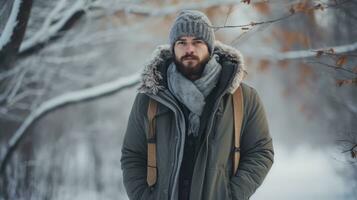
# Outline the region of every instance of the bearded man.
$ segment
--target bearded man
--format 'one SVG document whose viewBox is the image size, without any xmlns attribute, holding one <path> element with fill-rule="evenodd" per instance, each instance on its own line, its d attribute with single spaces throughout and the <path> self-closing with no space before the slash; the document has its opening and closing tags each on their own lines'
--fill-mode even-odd
<svg viewBox="0 0 357 200">
<path fill-rule="evenodd" d="M 121 159 L 124 185 L 129 198 L 133 200 L 145 200 L 149 199 L 162 200 L 247 200 L 262 183 L 273 163 L 274 152 L 271 138 L 263 105 L 255 89 L 242 82 L 245 72 L 245 68 L 241 54 L 234 48 L 216 41 L 212 25 L 206 15 L 201 12 L 193 10 L 185 10 L 180 12 L 170 30 L 169 40 L 170 44 L 166 46 L 160 46 L 155 52 L 154 57 L 144 70 L 141 86 L 137 95 L 130 115 L 122 149 L 122 155 Z M 238 129 L 234 104 L 235 99 L 234 94 L 240 93 L 241 110 L 236 112 L 243 117 Z M 239 146 L 235 146 L 235 138 L 240 137 Z M 238 152 L 240 156 L 239 166 L 235 156 Z"/>
</svg>

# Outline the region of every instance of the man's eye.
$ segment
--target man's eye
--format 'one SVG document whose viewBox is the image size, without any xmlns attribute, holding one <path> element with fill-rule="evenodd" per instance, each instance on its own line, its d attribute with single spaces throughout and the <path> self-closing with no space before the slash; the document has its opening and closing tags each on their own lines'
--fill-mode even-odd
<svg viewBox="0 0 357 200">
<path fill-rule="evenodd" d="M 193 43 L 198 44 L 202 44 L 204 42 L 201 40 L 197 40 Z"/>
</svg>

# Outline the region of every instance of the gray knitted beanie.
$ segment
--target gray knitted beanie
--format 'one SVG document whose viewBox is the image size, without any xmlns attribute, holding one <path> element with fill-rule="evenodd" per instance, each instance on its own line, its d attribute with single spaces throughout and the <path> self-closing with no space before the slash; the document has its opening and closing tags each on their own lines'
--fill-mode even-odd
<svg viewBox="0 0 357 200">
<path fill-rule="evenodd" d="M 214 47 L 214 43 L 215 39 L 214 33 L 211 22 L 205 14 L 199 11 L 193 10 L 182 10 L 176 18 L 170 30 L 169 39 L 170 44 L 172 49 L 173 49 L 175 43 L 180 37 L 185 36 L 194 36 L 201 39 L 207 43 L 208 49 L 212 55 Z"/>
</svg>

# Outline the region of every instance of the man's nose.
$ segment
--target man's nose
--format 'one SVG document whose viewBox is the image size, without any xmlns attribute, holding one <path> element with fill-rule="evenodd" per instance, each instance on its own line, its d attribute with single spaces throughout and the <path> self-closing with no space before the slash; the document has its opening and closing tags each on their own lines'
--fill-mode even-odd
<svg viewBox="0 0 357 200">
<path fill-rule="evenodd" d="M 185 48 L 187 54 L 193 54 L 195 50 L 195 48 L 193 44 L 188 43 L 186 46 L 186 50 Z"/>
</svg>

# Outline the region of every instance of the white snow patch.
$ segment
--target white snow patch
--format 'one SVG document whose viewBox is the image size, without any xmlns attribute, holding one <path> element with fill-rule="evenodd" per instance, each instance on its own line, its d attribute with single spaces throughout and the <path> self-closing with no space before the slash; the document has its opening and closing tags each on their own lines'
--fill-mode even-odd
<svg viewBox="0 0 357 200">
<path fill-rule="evenodd" d="M 348 196 L 349 190 L 342 176 L 338 175 L 338 171 L 346 171 L 348 167 L 338 161 L 334 160 L 329 152 L 322 152 L 307 146 L 299 146 L 295 152 L 281 147 L 277 143 L 275 150 L 275 161 L 271 170 L 263 184 L 251 198 L 253 200 L 266 199 L 283 200 L 287 199 L 292 200 L 297 200 L 301 199 L 310 200 L 351 200 Z"/>
</svg>

